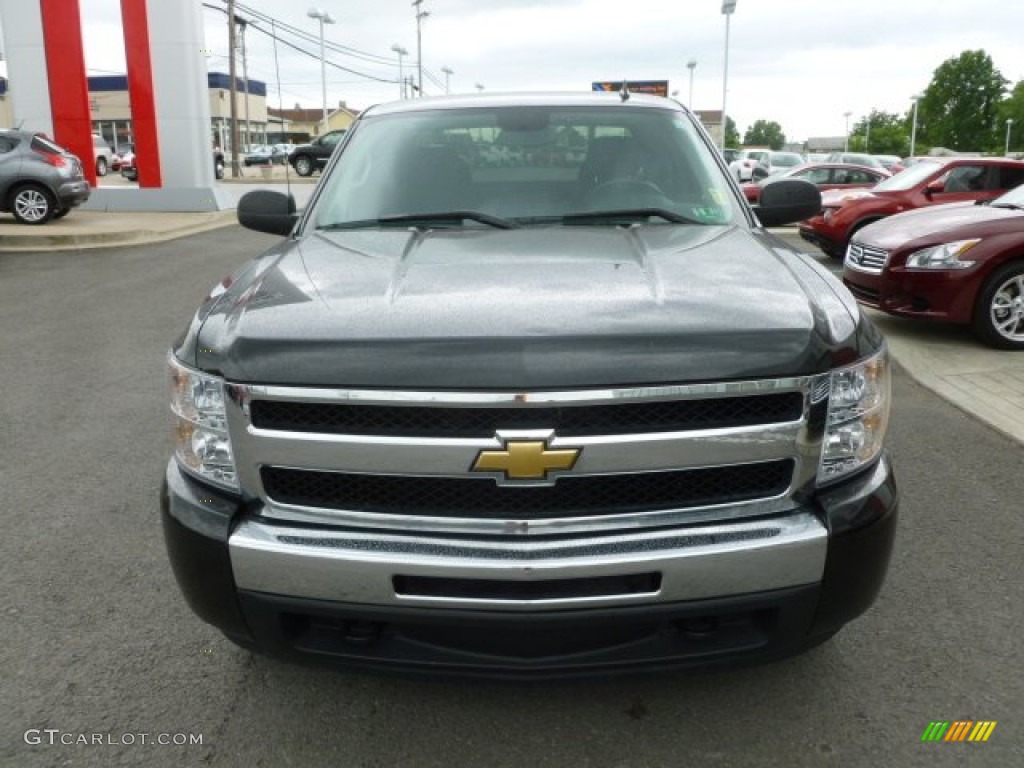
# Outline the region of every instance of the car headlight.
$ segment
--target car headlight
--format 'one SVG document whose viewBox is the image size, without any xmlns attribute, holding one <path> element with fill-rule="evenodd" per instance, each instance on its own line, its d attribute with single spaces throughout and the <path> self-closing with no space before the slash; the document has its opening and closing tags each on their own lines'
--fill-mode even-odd
<svg viewBox="0 0 1024 768">
<path fill-rule="evenodd" d="M 906 268 L 917 269 L 965 269 L 973 266 L 976 262 L 960 258 L 978 243 L 981 239 L 970 239 L 947 243 L 917 251 L 909 256 L 906 263 Z"/>
<path fill-rule="evenodd" d="M 171 353 L 168 357 L 171 398 L 170 402 L 173 421 L 172 431 L 176 458 L 182 467 L 201 479 L 236 491 L 239 487 L 230 438 L 228 434 L 225 404 L 224 379 L 183 366 Z"/>
<path fill-rule="evenodd" d="M 874 461 L 881 452 L 889 418 L 891 399 L 891 373 L 887 349 L 883 346 L 879 352 L 858 364 L 834 371 L 830 375 L 828 411 L 818 475 L 818 485 L 831 482 L 856 471 Z"/>
</svg>

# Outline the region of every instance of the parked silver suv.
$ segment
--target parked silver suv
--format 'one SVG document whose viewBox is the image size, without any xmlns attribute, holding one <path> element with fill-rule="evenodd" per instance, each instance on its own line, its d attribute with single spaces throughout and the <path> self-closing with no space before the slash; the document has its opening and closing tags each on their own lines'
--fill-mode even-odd
<svg viewBox="0 0 1024 768">
<path fill-rule="evenodd" d="M 89 198 L 90 188 L 84 177 L 82 165 L 79 159 L 42 134 L 15 130 L 0 130 L 0 211 L 12 213 L 19 223 L 41 225 L 53 218 L 60 218 Z"/>
<path fill-rule="evenodd" d="M 100 134 L 92 133 L 94 149 L 94 153 L 96 157 L 96 174 L 99 178 L 105 176 L 112 167 L 114 153 L 111 147 L 105 139 Z"/>
</svg>

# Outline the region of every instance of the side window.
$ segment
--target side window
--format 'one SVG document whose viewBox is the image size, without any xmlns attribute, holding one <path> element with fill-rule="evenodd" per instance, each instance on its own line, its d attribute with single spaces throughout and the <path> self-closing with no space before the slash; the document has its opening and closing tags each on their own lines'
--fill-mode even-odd
<svg viewBox="0 0 1024 768">
<path fill-rule="evenodd" d="M 950 170 L 945 185 L 944 192 L 951 193 L 962 192 L 979 191 L 987 188 L 985 183 L 987 170 L 984 166 L 961 165 Z"/>
<path fill-rule="evenodd" d="M 874 179 L 872 175 L 864 171 L 857 169 L 852 169 L 848 171 L 847 183 L 856 183 L 858 184 L 873 183 Z"/>
<path fill-rule="evenodd" d="M 344 135 L 344 132 L 339 132 L 337 133 L 325 134 L 322 140 L 322 145 L 329 148 L 336 146 Z"/>
<path fill-rule="evenodd" d="M 5 154 L 10 152 L 16 147 L 18 142 L 9 138 L 5 137 L 0 137 L 0 154 Z"/>
<path fill-rule="evenodd" d="M 797 178 L 801 178 L 815 184 L 824 184 L 829 182 L 830 170 L 826 168 L 813 168 L 795 175 Z"/>
<path fill-rule="evenodd" d="M 999 170 L 999 189 L 1003 189 L 1008 190 L 1016 187 L 1024 182 L 1024 168 L 1006 167 L 1001 167 Z"/>
</svg>

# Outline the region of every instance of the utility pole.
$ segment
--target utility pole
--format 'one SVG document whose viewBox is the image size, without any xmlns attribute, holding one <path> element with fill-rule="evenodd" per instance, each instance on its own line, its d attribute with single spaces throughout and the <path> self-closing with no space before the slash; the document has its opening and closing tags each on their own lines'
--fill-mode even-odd
<svg viewBox="0 0 1024 768">
<path fill-rule="evenodd" d="M 441 70 L 445 75 L 445 93 L 447 96 L 450 92 L 450 76 L 455 73 L 451 68 L 447 66 L 443 66 Z"/>
<path fill-rule="evenodd" d="M 250 151 L 252 144 L 252 139 L 249 106 L 249 83 L 247 73 L 246 34 L 248 22 L 244 18 L 238 17 L 238 25 L 240 30 L 243 73 L 243 80 L 245 92 L 244 97 L 244 104 L 246 135 L 245 143 L 246 147 L 246 151 Z"/>
<path fill-rule="evenodd" d="M 424 0 L 413 0 L 412 4 L 415 9 L 417 28 L 417 47 L 418 85 L 419 97 L 423 97 L 422 50 L 422 44 L 421 23 L 423 19 L 429 16 L 429 11 L 422 11 L 420 7 Z"/>
<path fill-rule="evenodd" d="M 237 43 L 235 21 L 235 0 L 227 0 L 228 8 L 227 12 L 229 31 L 229 68 L 230 90 L 230 124 L 231 146 L 231 169 L 232 177 L 236 178 L 241 175 L 238 154 L 239 134 L 237 116 L 237 91 L 235 51 Z"/>
</svg>

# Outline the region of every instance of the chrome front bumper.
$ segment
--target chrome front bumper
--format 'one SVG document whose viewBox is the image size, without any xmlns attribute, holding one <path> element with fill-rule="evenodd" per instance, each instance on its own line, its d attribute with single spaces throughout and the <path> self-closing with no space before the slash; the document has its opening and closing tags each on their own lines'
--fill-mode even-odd
<svg viewBox="0 0 1024 768">
<path fill-rule="evenodd" d="M 563 610 L 573 608 L 666 603 L 748 594 L 819 583 L 824 570 L 828 544 L 827 530 L 815 514 L 800 512 L 784 517 L 656 531 L 641 531 L 568 540 L 455 539 L 355 531 L 301 528 L 255 519 L 244 520 L 230 535 L 228 544 L 235 583 L 240 590 L 299 598 L 381 606 L 438 607 L 512 611 Z M 653 574 L 655 587 L 624 593 L 594 594 L 593 579 Z M 522 591 L 485 589 L 476 595 L 462 585 L 567 583 L 569 587 L 557 597 L 521 597 Z M 402 584 L 433 579 L 443 587 L 428 594 L 410 593 Z M 576 579 L 592 584 L 574 595 L 571 584 Z"/>
</svg>

